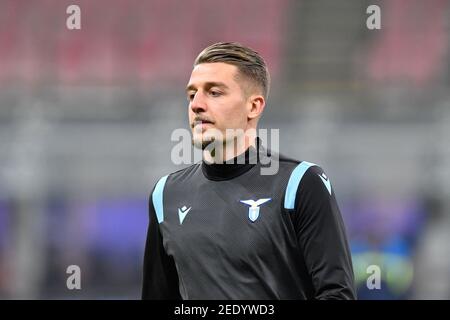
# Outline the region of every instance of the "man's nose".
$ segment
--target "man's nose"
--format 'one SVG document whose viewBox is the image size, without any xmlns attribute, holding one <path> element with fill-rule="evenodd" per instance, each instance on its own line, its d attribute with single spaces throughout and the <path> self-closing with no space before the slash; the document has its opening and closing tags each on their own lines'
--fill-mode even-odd
<svg viewBox="0 0 450 320">
<path fill-rule="evenodd" d="M 191 108 L 194 113 L 197 113 L 206 111 L 207 107 L 206 102 L 202 93 L 197 91 L 194 96 L 190 104 Z"/>
</svg>

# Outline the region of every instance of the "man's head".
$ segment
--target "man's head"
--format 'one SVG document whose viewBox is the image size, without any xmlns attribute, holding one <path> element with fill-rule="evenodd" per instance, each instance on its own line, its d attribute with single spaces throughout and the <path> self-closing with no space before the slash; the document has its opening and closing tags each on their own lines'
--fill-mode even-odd
<svg viewBox="0 0 450 320">
<path fill-rule="evenodd" d="M 225 143 L 236 138 L 236 135 L 228 135 L 226 129 L 240 130 L 246 132 L 251 129 L 256 130 L 258 121 L 264 109 L 269 89 L 269 74 L 264 60 L 258 53 L 237 43 L 216 43 L 206 48 L 199 54 L 194 63 L 194 67 L 186 90 L 189 103 L 189 119 L 193 134 L 193 144 L 204 149 L 211 141 L 221 141 Z"/>
</svg>

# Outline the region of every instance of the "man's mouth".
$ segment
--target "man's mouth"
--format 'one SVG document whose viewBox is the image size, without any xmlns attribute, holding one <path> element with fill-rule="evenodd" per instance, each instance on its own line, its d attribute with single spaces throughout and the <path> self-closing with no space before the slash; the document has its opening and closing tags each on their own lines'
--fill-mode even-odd
<svg viewBox="0 0 450 320">
<path fill-rule="evenodd" d="M 205 119 L 203 120 L 196 120 L 192 123 L 191 127 L 193 128 L 199 125 L 203 126 L 202 127 L 206 125 L 212 125 L 213 123 L 214 122 Z"/>
</svg>

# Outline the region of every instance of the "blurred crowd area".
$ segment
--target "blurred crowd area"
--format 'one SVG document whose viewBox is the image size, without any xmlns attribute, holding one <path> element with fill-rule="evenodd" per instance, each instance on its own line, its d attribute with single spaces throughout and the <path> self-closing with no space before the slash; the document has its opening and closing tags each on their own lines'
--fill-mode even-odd
<svg viewBox="0 0 450 320">
<path fill-rule="evenodd" d="M 450 18 L 450 0 L 345 0 L 240 0 L 218 1 L 32 0 L 26 1 L 0 0 L 0 299 L 138 299 L 140 295 L 143 253 L 148 219 L 147 212 L 149 193 L 158 178 L 180 168 L 171 162 L 171 133 L 176 128 L 188 128 L 185 89 L 196 56 L 207 45 L 220 41 L 237 41 L 254 48 L 266 58 L 272 77 L 271 93 L 260 127 L 280 129 L 280 152 L 287 156 L 320 164 L 330 177 L 346 224 L 351 246 L 359 299 L 450 299 L 450 66 L 449 62 Z M 81 7 L 81 30 L 68 30 L 66 7 L 75 3 Z M 381 30 L 370 30 L 366 27 L 367 7 L 372 4 L 381 7 Z M 68 265 L 78 265 L 81 270 L 81 290 L 67 290 Z M 380 266 L 381 289 L 370 290 L 367 285 L 370 265 Z"/>
</svg>

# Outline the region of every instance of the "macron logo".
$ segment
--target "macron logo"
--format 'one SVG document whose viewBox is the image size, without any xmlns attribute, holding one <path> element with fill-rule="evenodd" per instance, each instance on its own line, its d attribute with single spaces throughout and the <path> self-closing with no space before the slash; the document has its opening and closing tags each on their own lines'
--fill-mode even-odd
<svg viewBox="0 0 450 320">
<path fill-rule="evenodd" d="M 181 207 L 183 208 L 178 208 L 178 213 L 179 217 L 180 225 L 182 224 L 186 216 L 189 212 L 191 209 L 191 207 L 187 208 L 186 206 Z"/>
<path fill-rule="evenodd" d="M 331 183 L 328 177 L 323 173 L 320 175 L 319 176 L 325 185 L 330 195 L 331 195 Z"/>
</svg>

